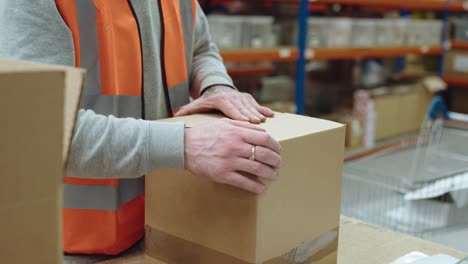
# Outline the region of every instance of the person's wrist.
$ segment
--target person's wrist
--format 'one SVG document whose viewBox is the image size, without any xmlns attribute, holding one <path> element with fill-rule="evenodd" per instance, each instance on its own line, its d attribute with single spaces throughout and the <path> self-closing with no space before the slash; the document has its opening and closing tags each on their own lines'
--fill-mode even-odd
<svg viewBox="0 0 468 264">
<path fill-rule="evenodd" d="M 236 91 L 233 87 L 226 85 L 214 85 L 207 88 L 203 91 L 202 96 L 208 96 L 220 93 L 227 92 L 236 92 Z"/>
</svg>

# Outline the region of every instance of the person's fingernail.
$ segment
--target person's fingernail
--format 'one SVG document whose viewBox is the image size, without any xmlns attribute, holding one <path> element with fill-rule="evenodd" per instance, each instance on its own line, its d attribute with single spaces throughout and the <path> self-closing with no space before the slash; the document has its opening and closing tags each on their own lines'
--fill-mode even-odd
<svg viewBox="0 0 468 264">
<path fill-rule="evenodd" d="M 251 118 L 249 121 L 254 124 L 259 124 L 260 122 L 261 121 L 255 118 Z"/>
</svg>

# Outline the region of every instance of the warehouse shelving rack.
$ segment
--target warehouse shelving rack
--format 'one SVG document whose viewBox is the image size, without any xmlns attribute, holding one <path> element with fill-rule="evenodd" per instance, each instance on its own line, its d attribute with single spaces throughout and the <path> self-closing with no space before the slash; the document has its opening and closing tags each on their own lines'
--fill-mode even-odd
<svg viewBox="0 0 468 264">
<path fill-rule="evenodd" d="M 236 62 L 240 63 L 273 61 L 278 62 L 296 62 L 296 92 L 295 101 L 298 114 L 304 114 L 305 82 L 305 69 L 307 61 L 316 60 L 366 59 L 370 58 L 403 57 L 407 55 L 438 55 L 442 56 L 439 68 L 439 75 L 443 78 L 443 56 L 447 49 L 468 50 L 468 42 L 456 42 L 450 43 L 445 40 L 449 12 L 468 12 L 468 2 L 452 2 L 448 0 L 328 0 L 262 0 L 267 6 L 276 3 L 288 3 L 292 5 L 298 5 L 299 9 L 298 21 L 299 25 L 298 36 L 298 47 L 282 47 L 271 49 L 254 49 L 224 50 L 220 52 L 225 62 Z M 444 11 L 444 23 L 441 44 L 432 46 L 377 47 L 373 48 L 309 48 L 306 43 L 307 29 L 307 20 L 311 13 L 325 11 L 332 4 L 353 5 L 377 8 L 402 10 L 404 14 L 408 11 Z M 274 67 L 263 67 L 259 68 L 252 67 L 240 69 L 233 69 L 229 71 L 233 76 L 263 74 L 270 74 L 275 72 Z M 455 86 L 468 87 L 468 78 L 462 78 L 444 77 L 447 84 Z M 404 60 L 400 59 L 400 69 L 404 64 Z M 219 0 L 215 2 L 228 2 L 231 0 Z"/>
<path fill-rule="evenodd" d="M 438 55 L 442 54 L 442 45 L 434 45 L 432 46 L 413 46 L 391 47 L 359 48 L 305 48 L 305 56 L 307 60 L 326 60 L 349 59 L 382 58 L 387 57 L 396 57 L 414 54 L 415 55 Z M 299 54 L 299 49 L 292 47 L 281 47 L 283 48 L 269 49 L 253 49 L 225 50 L 221 51 L 221 55 L 226 62 L 257 62 L 266 61 L 289 62 L 297 61 Z"/>
</svg>

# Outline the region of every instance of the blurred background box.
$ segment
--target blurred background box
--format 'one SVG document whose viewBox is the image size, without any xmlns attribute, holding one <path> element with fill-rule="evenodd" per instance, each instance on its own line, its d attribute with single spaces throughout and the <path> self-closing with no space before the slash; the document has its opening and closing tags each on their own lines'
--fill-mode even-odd
<svg viewBox="0 0 468 264">
<path fill-rule="evenodd" d="M 318 17 L 320 18 L 309 18 L 308 21 L 308 32 L 307 41 L 308 47 L 313 47 L 317 48 L 321 47 L 325 47 L 326 43 L 326 36 L 327 28 L 329 24 L 329 21 L 323 18 Z M 297 37 L 294 38 L 296 44 L 297 42 Z M 296 33 L 293 35 L 295 36 L 298 34 Z"/>
<path fill-rule="evenodd" d="M 353 116 L 350 114 L 351 110 L 343 109 L 331 114 L 322 115 L 318 115 L 319 118 L 336 122 L 346 125 L 346 135 L 345 146 L 348 151 L 357 149 L 362 148 L 363 144 L 363 140 L 364 132 L 363 127 L 361 122 L 358 118 Z"/>
<path fill-rule="evenodd" d="M 425 113 L 420 112 L 422 102 L 420 94 L 420 88 L 416 85 L 403 85 L 396 87 L 384 87 L 371 91 L 372 99 L 374 103 L 376 116 L 376 121 L 375 140 L 381 140 L 402 135 L 408 133 L 414 132 L 420 129 Z"/>
<path fill-rule="evenodd" d="M 274 19 L 270 16 L 245 16 L 211 15 L 207 17 L 210 27 L 210 31 L 213 40 L 219 49 L 242 49 L 240 48 L 252 49 L 271 48 L 277 45 L 278 38 L 273 25 Z"/>
<path fill-rule="evenodd" d="M 403 45 L 404 37 L 398 36 L 396 34 L 401 33 L 396 26 L 398 20 L 394 19 L 371 19 L 375 26 L 375 46 L 389 46 L 396 45 L 394 46 Z"/>
<path fill-rule="evenodd" d="M 242 47 L 243 41 L 243 20 L 241 16 L 212 15 L 207 17 L 210 28 L 210 32 L 213 40 L 217 45 L 219 49 L 238 49 Z"/>
<path fill-rule="evenodd" d="M 454 39 L 460 41 L 468 41 L 468 17 L 458 17 L 460 18 L 455 18 L 453 21 L 455 26 L 454 29 Z"/>
<path fill-rule="evenodd" d="M 450 51 L 445 54 L 444 68 L 444 74 L 445 76 L 454 77 L 466 77 L 468 74 L 468 52 L 466 51 Z"/>
<path fill-rule="evenodd" d="M 402 46 L 406 44 L 406 37 L 408 33 L 408 19 L 404 18 L 396 18 L 394 19 L 387 19 L 391 21 L 391 24 L 392 30 L 391 37 L 392 39 L 390 43 L 392 45 L 398 46 Z"/>
<path fill-rule="evenodd" d="M 261 87 L 256 96 L 261 103 L 271 103 L 277 101 L 293 101 L 295 92 L 295 84 L 291 77 L 283 75 L 279 75 L 281 76 L 265 77 L 261 78 Z"/>
<path fill-rule="evenodd" d="M 407 45 L 411 46 L 424 45 L 435 45 L 440 44 L 442 33 L 442 21 L 438 20 L 431 20 L 429 19 L 419 20 L 414 19 L 409 21 L 408 26 L 407 41 Z"/>
<path fill-rule="evenodd" d="M 242 30 L 243 38 L 242 36 L 243 43 L 242 48 L 251 48 L 255 49 L 266 48 L 270 48 L 276 46 L 277 38 L 273 26 L 273 17 L 265 16 L 247 16 L 243 17 L 243 25 Z"/>
<path fill-rule="evenodd" d="M 352 20 L 352 29 L 351 42 L 351 46 L 356 47 L 369 47 L 374 46 L 376 37 L 376 21 L 372 19 L 356 19 L 358 18 Z M 333 35 L 333 32 L 328 33 Z"/>
<path fill-rule="evenodd" d="M 337 17 L 335 18 L 324 18 L 329 28 L 325 32 L 325 46 L 330 48 L 347 47 L 351 46 L 352 29 L 353 27 L 352 19 L 346 18 Z"/>
</svg>

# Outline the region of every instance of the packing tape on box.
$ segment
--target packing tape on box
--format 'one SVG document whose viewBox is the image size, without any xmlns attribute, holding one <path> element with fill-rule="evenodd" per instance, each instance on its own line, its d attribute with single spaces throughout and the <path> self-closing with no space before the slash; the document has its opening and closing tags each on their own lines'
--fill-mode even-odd
<svg viewBox="0 0 468 264">
<path fill-rule="evenodd" d="M 300 246 L 279 257 L 260 263 L 253 263 L 245 261 L 204 246 L 188 241 L 182 239 L 150 227 L 146 225 L 145 245 L 146 255 L 150 257 L 161 261 L 167 264 L 311 264 L 316 263 L 333 253 L 337 251 L 338 243 L 338 228 L 330 231 L 324 234 L 310 242 Z"/>
</svg>

